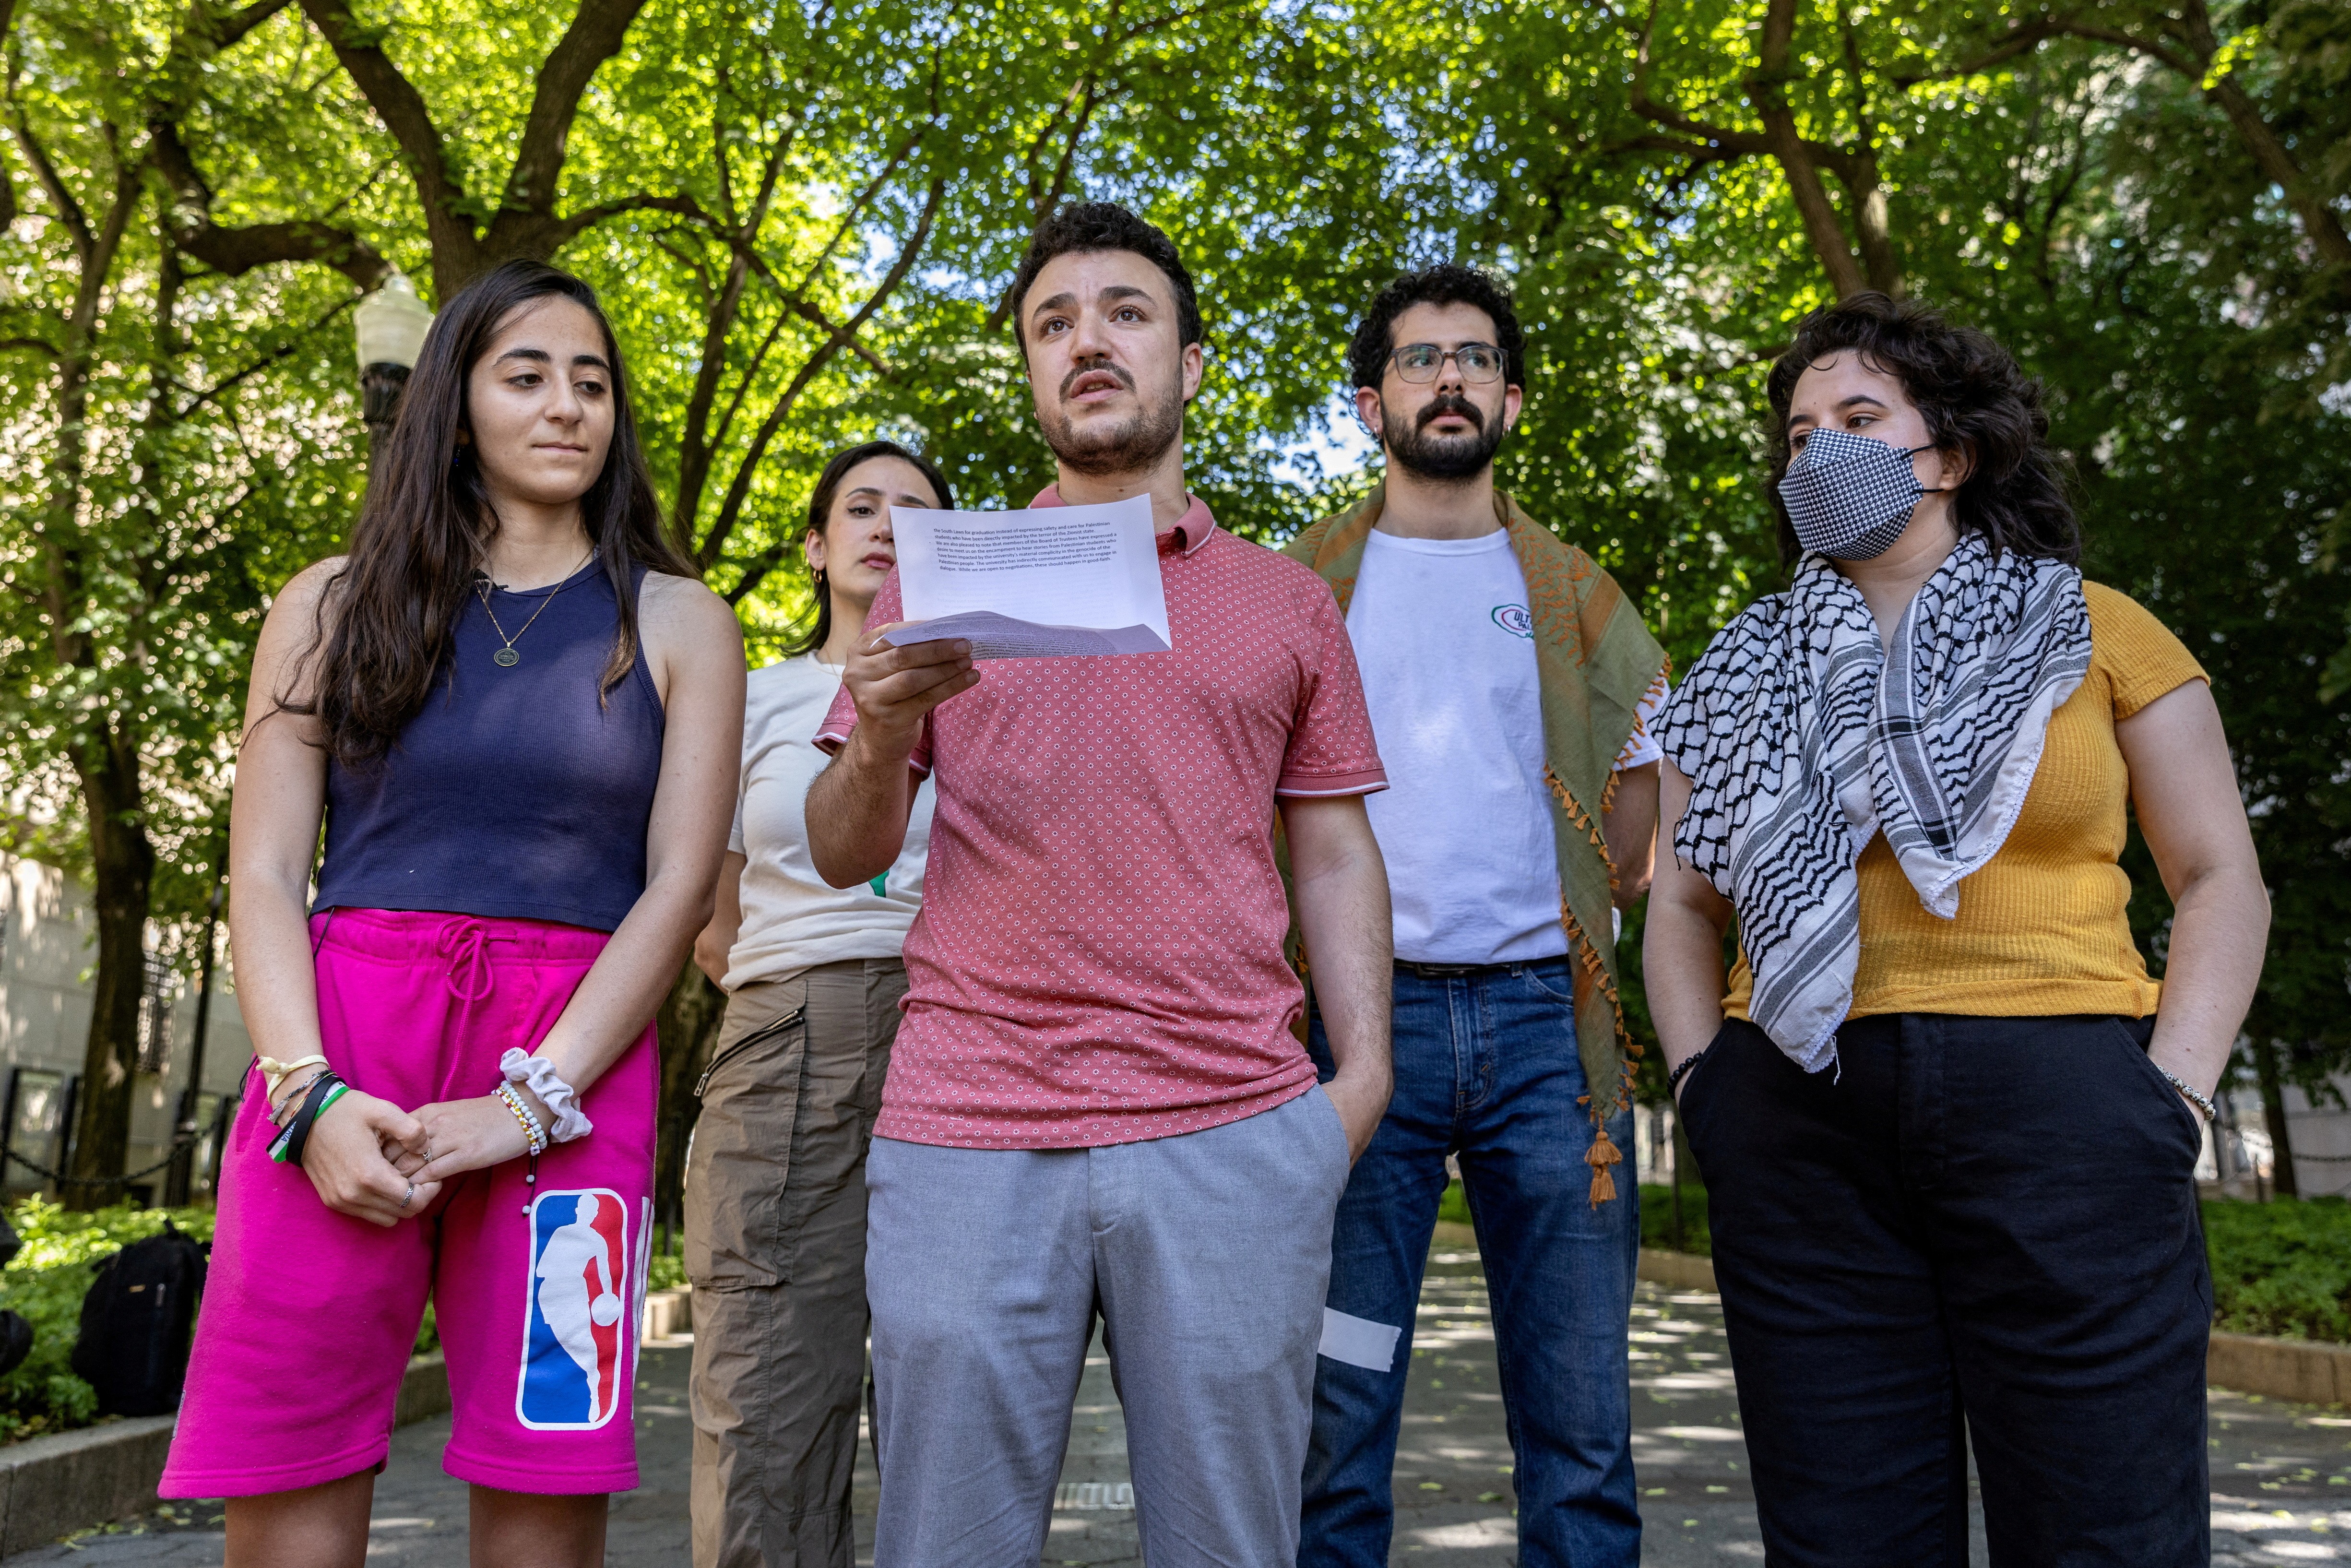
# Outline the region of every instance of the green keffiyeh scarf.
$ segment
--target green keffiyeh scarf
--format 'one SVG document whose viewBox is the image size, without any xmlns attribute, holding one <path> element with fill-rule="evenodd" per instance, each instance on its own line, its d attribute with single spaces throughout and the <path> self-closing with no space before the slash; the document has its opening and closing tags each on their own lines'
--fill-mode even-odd
<svg viewBox="0 0 2351 1568">
<path fill-rule="evenodd" d="M 1642 698 L 1666 676 L 1666 656 L 1619 586 L 1585 552 L 1563 543 L 1499 491 L 1495 505 L 1525 580 L 1533 624 L 1559 876 L 1563 894 L 1562 918 L 1575 964 L 1574 1016 L 1589 1093 L 1585 1105 L 1598 1134 L 1586 1158 L 1593 1172 L 1592 1198 L 1595 1206 L 1616 1196 L 1610 1167 L 1624 1158 L 1605 1132 L 1605 1122 L 1630 1102 L 1631 1060 L 1641 1052 L 1625 1030 L 1617 988 L 1617 962 L 1613 934 L 1612 875 L 1597 815 L 1607 808 L 1615 761 L 1632 734 Z M 1332 587 L 1343 616 L 1350 605 L 1365 544 L 1384 507 L 1384 487 L 1376 487 L 1359 507 L 1311 524 L 1284 551 L 1311 567 Z"/>
</svg>

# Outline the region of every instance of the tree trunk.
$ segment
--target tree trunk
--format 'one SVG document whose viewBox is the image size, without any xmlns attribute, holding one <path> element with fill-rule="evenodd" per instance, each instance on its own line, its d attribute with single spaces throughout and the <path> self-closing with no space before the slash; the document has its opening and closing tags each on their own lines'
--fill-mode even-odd
<svg viewBox="0 0 2351 1568">
<path fill-rule="evenodd" d="M 75 1139 L 68 1174 L 88 1180 L 120 1176 L 126 1167 L 141 999 L 146 974 L 145 934 L 155 856 L 146 833 L 136 744 L 111 727 L 73 748 L 74 760 L 80 774 L 93 857 L 98 951 L 92 1012 L 77 1110 Z M 59 1195 L 68 1209 L 92 1209 L 120 1198 L 118 1186 L 71 1186 Z"/>
<path fill-rule="evenodd" d="M 2279 186 L 2324 265 L 2338 267 L 2351 267 L 2351 235 L 2324 197 L 2314 188 L 2287 149 L 2233 78 L 2224 76 L 2207 90 L 2207 96 L 2222 110 L 2263 174 Z"/>
<path fill-rule="evenodd" d="M 681 1219 L 685 1150 L 700 1106 L 693 1090 L 706 1066 L 724 1016 L 726 996 L 689 959 L 657 1016 L 661 1066 L 654 1197 L 656 1222 L 666 1228 Z"/>
<path fill-rule="evenodd" d="M 1841 298 L 1862 291 L 1868 286 L 1784 95 L 1795 16 L 1795 0 L 1770 0 L 1763 24 L 1758 70 L 1745 82 L 1748 97 L 1764 123 L 1766 140 L 1781 167 L 1811 243 Z"/>
<path fill-rule="evenodd" d="M 1842 179 L 1855 216 L 1861 257 L 1869 287 L 1897 299 L 1905 296 L 1906 286 L 1898 256 L 1891 236 L 1888 202 L 1881 183 L 1875 154 L 1865 143 L 1865 150 L 1855 161 L 1853 178 Z"/>
<path fill-rule="evenodd" d="M 2187 0 L 2179 34 L 2194 52 L 2193 63 L 2204 79 L 2199 83 L 2208 99 L 2220 108 L 2263 175 L 2278 186 L 2301 221 L 2306 235 L 2323 264 L 2331 267 L 2351 267 L 2351 236 L 2328 202 L 2319 193 L 2231 71 L 2211 78 L 2212 63 L 2220 47 L 2206 0 Z"/>
<path fill-rule="evenodd" d="M 2254 1050 L 2266 1126 L 2273 1146 L 2273 1184 L 2275 1194 L 2283 1197 L 2299 1197 L 2290 1134 L 2283 1095 L 2283 1086 L 2277 1057 L 2277 1044 L 2274 1040 L 2257 1040 Z"/>
</svg>

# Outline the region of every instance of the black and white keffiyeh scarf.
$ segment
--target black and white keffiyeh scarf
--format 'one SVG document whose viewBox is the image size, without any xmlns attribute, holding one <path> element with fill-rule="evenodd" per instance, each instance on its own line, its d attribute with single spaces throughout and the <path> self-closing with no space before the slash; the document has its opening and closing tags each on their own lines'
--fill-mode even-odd
<svg viewBox="0 0 2351 1568">
<path fill-rule="evenodd" d="M 1663 751 L 1693 783 L 1689 807 L 1674 830 L 1674 849 L 1733 904 L 1755 986 L 1749 1016 L 1806 1072 L 1835 1061 L 1835 1032 L 1850 1009 L 1859 951 L 1857 859 L 1881 829 L 1926 911 L 1947 919 L 1957 917 L 1959 883 L 1995 855 L 2013 826 L 2042 756 L 2050 715 L 2081 685 L 2091 658 L 2091 633 L 2079 570 L 2054 559 L 1993 553 L 1980 535 L 1969 534 L 1920 590 L 1886 647 L 1861 593 L 1822 555 L 1806 556 L 1789 592 L 1759 600 L 1717 635 L 1670 700 L 1658 730 Z"/>
</svg>

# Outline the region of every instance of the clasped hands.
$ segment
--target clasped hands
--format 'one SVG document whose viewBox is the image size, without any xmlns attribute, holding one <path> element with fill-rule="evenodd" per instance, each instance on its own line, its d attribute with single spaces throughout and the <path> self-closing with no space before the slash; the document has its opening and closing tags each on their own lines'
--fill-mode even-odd
<svg viewBox="0 0 2351 1568">
<path fill-rule="evenodd" d="M 520 1124 L 497 1093 L 428 1104 L 412 1113 L 376 1096 L 350 1088 L 333 1106 L 313 1123 L 301 1166 L 328 1207 L 385 1228 L 424 1214 L 447 1179 L 523 1155 L 529 1146 Z M 526 1087 L 514 1086 L 543 1121 L 552 1120 Z"/>
</svg>

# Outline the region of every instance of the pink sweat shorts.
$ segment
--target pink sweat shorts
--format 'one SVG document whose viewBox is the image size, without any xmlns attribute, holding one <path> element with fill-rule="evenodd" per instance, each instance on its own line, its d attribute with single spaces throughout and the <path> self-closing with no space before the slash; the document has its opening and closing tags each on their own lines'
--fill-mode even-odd
<svg viewBox="0 0 2351 1568">
<path fill-rule="evenodd" d="M 600 1494 L 636 1487 L 632 1393 L 645 1280 L 657 1091 L 657 1046 L 652 1027 L 581 1097 L 593 1134 L 547 1150 L 529 1186 L 521 1158 L 448 1182 L 427 1214 L 388 1229 L 328 1209 L 301 1169 L 268 1159 L 272 1130 L 258 1074 L 248 1079 L 225 1158 L 214 1251 L 181 1412 L 160 1494 L 168 1497 L 252 1496 L 312 1486 L 379 1468 L 386 1460 L 398 1390 L 428 1298 L 434 1302 L 455 1410 L 444 1469 L 473 1484 L 526 1493 Z M 539 922 L 411 912 L 336 910 L 311 920 L 323 1052 L 350 1085 L 406 1108 L 490 1092 L 500 1081 L 498 1059 L 507 1047 L 537 1048 L 609 939 L 605 933 Z"/>
</svg>

